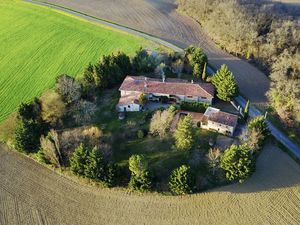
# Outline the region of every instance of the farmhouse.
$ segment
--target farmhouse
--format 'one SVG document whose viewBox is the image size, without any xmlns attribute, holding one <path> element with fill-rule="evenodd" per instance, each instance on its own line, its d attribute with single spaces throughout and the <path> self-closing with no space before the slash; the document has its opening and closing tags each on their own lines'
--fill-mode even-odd
<svg viewBox="0 0 300 225">
<path fill-rule="evenodd" d="M 203 119 L 202 117 L 201 127 L 204 129 L 214 130 L 218 132 L 226 135 L 233 136 L 236 127 L 238 122 L 238 116 L 230 113 L 224 112 L 219 109 L 211 107 L 208 107 L 204 114 Z"/>
<path fill-rule="evenodd" d="M 182 116 L 190 115 L 194 124 L 194 126 L 199 127 L 203 129 L 213 130 L 218 132 L 219 133 L 231 136 L 233 136 L 238 120 L 238 116 L 228 113 L 224 112 L 219 109 L 211 107 L 209 107 L 204 114 L 202 113 L 179 110 L 174 117 L 174 118 L 171 125 L 171 130 L 175 130 L 177 124 L 180 118 L 184 117 Z"/>
<path fill-rule="evenodd" d="M 214 87 L 210 84 L 189 82 L 185 80 L 177 79 L 159 79 L 149 78 L 142 76 L 127 76 L 123 82 L 120 88 L 121 96 L 120 100 L 117 106 L 118 111 L 138 111 L 142 109 L 142 105 L 138 101 L 140 95 L 143 93 L 145 94 L 147 99 L 151 101 L 160 101 L 168 103 L 195 102 L 199 102 L 203 103 L 212 104 L 214 97 Z"/>
</svg>

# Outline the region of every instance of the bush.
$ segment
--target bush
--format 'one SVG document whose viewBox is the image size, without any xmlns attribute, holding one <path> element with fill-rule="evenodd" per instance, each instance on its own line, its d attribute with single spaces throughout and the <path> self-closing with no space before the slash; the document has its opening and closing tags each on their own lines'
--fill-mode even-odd
<svg viewBox="0 0 300 225">
<path fill-rule="evenodd" d="M 138 130 L 137 132 L 137 136 L 139 139 L 143 139 L 144 137 L 144 131 L 142 130 Z"/>
<path fill-rule="evenodd" d="M 180 104 L 180 108 L 183 110 L 189 111 L 196 112 L 204 113 L 209 106 L 207 103 L 190 102 L 183 102 Z"/>
<path fill-rule="evenodd" d="M 194 178 L 191 172 L 190 167 L 186 165 L 182 165 L 182 166 L 173 170 L 170 176 L 169 184 L 169 188 L 172 194 L 177 195 L 191 194 L 193 192 L 194 182 Z"/>
<path fill-rule="evenodd" d="M 234 145 L 227 149 L 225 151 L 221 158 L 221 167 L 224 171 L 226 175 L 226 178 L 230 181 L 239 180 L 239 182 L 243 182 L 245 180 L 253 174 L 255 170 L 255 159 L 251 154 L 249 146 L 245 144 L 240 146 Z"/>
</svg>

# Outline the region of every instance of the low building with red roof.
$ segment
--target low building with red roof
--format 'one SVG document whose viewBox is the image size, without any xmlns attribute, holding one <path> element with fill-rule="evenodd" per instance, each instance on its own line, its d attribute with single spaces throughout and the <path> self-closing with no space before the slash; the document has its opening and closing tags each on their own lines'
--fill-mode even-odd
<svg viewBox="0 0 300 225">
<path fill-rule="evenodd" d="M 138 96 L 143 93 L 147 96 L 148 100 L 159 101 L 166 99 L 170 102 L 174 103 L 189 102 L 199 102 L 203 103 L 212 104 L 214 98 L 215 90 L 212 84 L 204 83 L 199 83 L 189 82 L 185 80 L 168 78 L 169 79 L 158 79 L 150 78 L 142 76 L 127 76 L 124 80 L 120 88 L 121 96 L 126 96 L 130 95 L 134 96 Z"/>
</svg>

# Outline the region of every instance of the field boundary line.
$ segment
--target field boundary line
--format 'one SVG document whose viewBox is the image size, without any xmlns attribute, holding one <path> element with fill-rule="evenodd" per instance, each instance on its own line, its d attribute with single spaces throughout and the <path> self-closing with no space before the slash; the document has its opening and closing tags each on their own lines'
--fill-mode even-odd
<svg viewBox="0 0 300 225">
<path fill-rule="evenodd" d="M 181 52 L 184 50 L 183 49 L 174 44 L 168 42 L 151 34 L 132 28 L 128 26 L 124 25 L 108 20 L 96 17 L 73 9 L 47 2 L 38 0 L 23 0 L 24 2 L 28 2 L 36 5 L 45 6 L 54 9 L 69 13 L 76 16 L 79 16 L 89 21 L 93 22 L 97 22 L 102 24 L 128 33 L 131 34 L 147 39 L 156 43 L 162 45 L 175 51 L 176 52 Z"/>
</svg>

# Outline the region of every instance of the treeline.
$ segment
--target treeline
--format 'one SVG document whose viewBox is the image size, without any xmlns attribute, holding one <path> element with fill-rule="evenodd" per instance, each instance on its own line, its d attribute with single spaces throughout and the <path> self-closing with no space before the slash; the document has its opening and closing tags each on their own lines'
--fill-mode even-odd
<svg viewBox="0 0 300 225">
<path fill-rule="evenodd" d="M 226 1 L 218 0 L 179 0 L 179 10 L 197 20 L 208 33 L 221 47 L 230 52 L 246 58 L 256 63 L 269 74 L 272 81 L 270 90 L 268 96 L 273 107 L 284 123 L 289 126 L 299 126 L 300 116 L 300 33 L 300 19 L 292 15 L 290 11 L 282 4 L 268 1 L 236 0 L 230 0 Z"/>
</svg>

